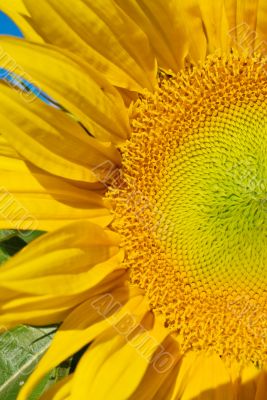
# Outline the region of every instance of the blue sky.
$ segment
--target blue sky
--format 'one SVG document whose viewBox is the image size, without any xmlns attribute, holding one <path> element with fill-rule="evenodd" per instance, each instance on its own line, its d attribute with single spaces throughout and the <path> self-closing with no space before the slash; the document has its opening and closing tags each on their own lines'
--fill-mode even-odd
<svg viewBox="0 0 267 400">
<path fill-rule="evenodd" d="M 23 37 L 23 36 L 20 31 L 17 27 L 4 13 L 0 11 L 0 35 L 10 35 L 19 37 Z M 55 103 L 50 103 L 48 96 L 44 96 L 44 94 L 42 93 L 32 85 L 28 85 L 28 89 L 29 87 L 34 93 L 35 91 L 37 96 L 48 104 L 53 104 L 55 107 Z M 9 81 L 12 82 L 14 81 L 14 77 L 9 77 L 6 70 L 0 68 L 0 79 L 4 78 Z"/>
<path fill-rule="evenodd" d="M 22 35 L 20 31 L 10 18 L 7 17 L 4 13 L 0 11 L 0 35 L 10 35 L 15 36 L 22 37 Z M 2 79 L 5 75 L 6 77 L 6 71 L 0 68 L 0 79 Z"/>
<path fill-rule="evenodd" d="M 18 36 L 22 37 L 22 35 L 20 31 L 16 26 L 4 13 L 0 11 L 0 34 L 6 34 L 14 36 Z"/>
</svg>

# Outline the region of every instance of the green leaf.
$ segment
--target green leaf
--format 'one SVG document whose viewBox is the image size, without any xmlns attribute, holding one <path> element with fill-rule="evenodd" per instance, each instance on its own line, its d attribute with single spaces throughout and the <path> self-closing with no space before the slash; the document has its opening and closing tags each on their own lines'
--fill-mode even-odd
<svg viewBox="0 0 267 400">
<path fill-rule="evenodd" d="M 9 257 L 0 247 L 0 265 L 6 261 L 7 261 L 7 260 Z"/>
<path fill-rule="evenodd" d="M 12 230 L 0 230 L 0 242 L 8 240 L 11 238 L 16 237 L 16 236 L 21 238 L 25 243 L 29 243 L 30 242 L 44 233 L 44 231 L 28 231 L 30 230 L 20 231 L 14 230 L 10 229 Z"/>
<path fill-rule="evenodd" d="M 56 327 L 39 328 L 20 326 L 19 327 L 1 334 L 0 337 L 0 399 L 13 400 L 17 398 L 17 395 L 21 387 L 32 372 L 42 356 L 48 348 Z M 49 374 L 36 389 L 35 393 L 31 396 L 31 400 L 38 399 L 48 383 L 50 376 Z"/>
<path fill-rule="evenodd" d="M 39 231 L 21 231 L 21 232 L 14 230 L 0 230 L 0 265 L 4 262 L 9 258 L 15 254 L 29 243 L 44 233 L 45 232 Z"/>
<path fill-rule="evenodd" d="M 27 326 L 20 326 L 12 330 L 0 334 L 0 400 L 15 400 L 21 387 L 27 379 L 44 353 L 48 348 L 54 333 L 57 327 L 44 327 L 40 328 Z M 15 230 L 0 230 L 0 264 L 3 263 L 33 240 L 45 232 L 39 231 L 27 231 L 19 232 Z M 39 400 L 40 396 L 53 384 L 69 374 L 71 366 L 72 359 L 70 358 L 52 371 L 40 382 L 29 397 L 28 400 Z M 4 328 L 0 326 L 0 331 Z"/>
<path fill-rule="evenodd" d="M 43 231 L 23 231 L 19 233 L 19 237 L 25 241 L 27 243 L 31 242 L 32 241 L 40 236 L 46 232 Z"/>
<path fill-rule="evenodd" d="M 24 247 L 26 246 L 26 242 L 24 240 L 17 236 L 13 236 L 15 237 L 11 237 L 7 240 L 2 241 L 1 244 L 1 250 L 7 255 L 11 256 L 15 254 Z"/>
<path fill-rule="evenodd" d="M 15 236 L 16 236 L 17 232 L 16 230 L 0 230 L 0 241 L 7 240 L 12 237 Z"/>
</svg>

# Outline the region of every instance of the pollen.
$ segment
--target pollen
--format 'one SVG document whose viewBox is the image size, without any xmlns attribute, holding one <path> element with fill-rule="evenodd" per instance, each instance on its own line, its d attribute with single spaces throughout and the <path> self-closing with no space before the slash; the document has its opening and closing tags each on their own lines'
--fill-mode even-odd
<svg viewBox="0 0 267 400">
<path fill-rule="evenodd" d="M 237 360 L 242 364 L 251 363 L 261 365 L 267 362 L 267 298 L 266 294 L 267 286 L 267 75 L 266 60 L 256 56 L 252 58 L 242 57 L 233 54 L 225 58 L 216 54 L 209 58 L 202 65 L 187 68 L 178 74 L 160 71 L 158 78 L 158 88 L 154 93 L 146 92 L 133 105 L 131 115 L 132 136 L 121 148 L 123 162 L 119 177 L 112 181 L 108 194 L 114 213 L 113 229 L 121 234 L 126 254 L 124 263 L 129 270 L 131 283 L 143 289 L 152 309 L 162 320 L 166 327 L 177 334 L 183 353 L 189 350 L 214 351 L 226 361 Z"/>
</svg>

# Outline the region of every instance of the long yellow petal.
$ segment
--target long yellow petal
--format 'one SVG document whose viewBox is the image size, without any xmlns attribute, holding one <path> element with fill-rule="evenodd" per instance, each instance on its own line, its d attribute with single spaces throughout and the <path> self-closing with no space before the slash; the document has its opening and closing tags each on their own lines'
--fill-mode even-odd
<svg viewBox="0 0 267 400">
<path fill-rule="evenodd" d="M 7 292 L 3 288 L 3 299 L 0 303 L 0 311 L 1 309 L 0 317 L 1 325 L 10 328 L 19 324 L 22 323 L 37 325 L 48 325 L 62 321 L 76 305 L 85 300 L 86 296 L 84 295 L 63 297 L 58 299 L 52 296 L 40 296 L 20 295 L 15 291 L 9 291 L 9 298 L 12 292 L 14 300 L 10 299 L 8 301 L 5 295 Z"/>
<path fill-rule="evenodd" d="M 68 2 L 60 2 L 56 0 L 40 1 L 37 8 L 35 0 L 24 0 L 25 4 L 45 41 L 66 49 L 80 56 L 104 75 L 113 85 L 139 91 L 145 87 L 152 88 L 155 82 L 155 61 L 146 36 L 130 17 L 125 14 L 115 5 L 113 0 L 102 0 L 95 2 L 88 0 L 68 0 Z"/>
<path fill-rule="evenodd" d="M 246 399 L 265 400 L 266 396 L 267 384 L 267 372 L 266 367 L 259 368 L 252 364 L 246 366 L 240 371 L 238 371 L 235 380 L 235 385 L 237 397 L 241 399 Z"/>
<path fill-rule="evenodd" d="M 78 294 L 69 295 L 66 293 L 58 297 L 54 295 L 32 295 L 21 293 L 3 288 L 1 288 L 1 293 L 0 308 L 3 312 L 0 316 L 0 325 L 9 328 L 13 327 L 21 323 L 41 326 L 59 323 L 65 319 L 75 306 L 87 300 L 93 296 L 108 291 L 112 291 L 115 287 L 123 285 L 126 278 L 124 271 L 120 270 L 116 270 L 104 278 L 100 283 L 88 290 Z"/>
<path fill-rule="evenodd" d="M 225 4 L 226 12 L 229 23 L 229 35 L 232 39 L 232 46 L 241 53 L 246 53 L 251 55 L 255 52 L 267 55 L 267 34 L 266 25 L 267 11 L 266 2 L 263 0 L 225 0 Z"/>
<path fill-rule="evenodd" d="M 179 17 L 177 10 L 177 6 L 173 3 L 161 0 L 153 3 L 144 1 L 138 2 L 134 0 L 115 0 L 118 5 L 124 10 L 127 15 L 131 15 L 132 17 L 145 32 L 150 40 L 151 45 L 157 57 L 160 66 L 164 68 L 170 68 L 175 71 L 183 67 L 184 60 L 186 53 L 185 33 L 181 26 L 176 21 Z"/>
<path fill-rule="evenodd" d="M 150 40 L 151 45 L 157 57 L 160 66 L 167 69 L 171 68 L 173 71 L 177 71 L 184 67 L 185 59 L 189 57 L 190 61 L 196 62 L 203 59 L 206 55 L 206 39 L 203 27 L 199 5 L 197 0 L 184 1 L 168 0 L 170 1 L 160 0 L 155 1 L 151 0 L 142 0 L 138 1 L 132 0 L 114 0 L 129 16 L 130 14 L 147 35 Z"/>
<path fill-rule="evenodd" d="M 213 398 L 217 400 L 234 400 L 235 398 L 234 389 L 230 375 L 224 363 L 218 355 L 213 354 L 201 353 L 192 351 L 187 353 L 180 361 L 175 384 L 169 391 L 166 397 L 169 400 L 175 400 L 178 398 L 182 400 L 187 400 L 196 398 L 200 400 L 205 400 L 208 398 Z"/>
<path fill-rule="evenodd" d="M 85 219 L 89 219 L 94 222 L 103 226 L 107 226 L 111 222 L 112 218 L 111 214 L 105 207 L 101 196 L 89 190 L 85 190 L 72 185 L 63 180 L 49 174 L 16 157 L 16 153 L 1 138 L 0 141 L 0 148 L 6 156 L 0 156 L 1 185 L 0 190 L 0 229 L 35 230 L 53 230 L 74 221 Z"/>
<path fill-rule="evenodd" d="M 156 362 L 150 363 L 146 371 L 146 372 L 138 386 L 136 391 L 132 394 L 129 400 L 141 400 L 152 399 L 159 400 L 160 398 L 158 395 L 159 390 L 165 385 L 167 385 L 169 389 L 174 381 L 173 377 L 174 377 L 177 372 L 177 364 L 180 358 L 181 358 L 181 354 L 177 340 L 172 336 L 172 335 L 168 335 L 161 344 L 158 350 L 159 356 Z M 163 396 L 163 400 L 167 400 L 167 397 Z"/>
<path fill-rule="evenodd" d="M 151 319 L 152 325 L 148 324 L 145 330 L 147 320 L 152 316 L 148 316 L 136 329 L 141 329 L 138 333 L 130 332 L 134 327 L 125 323 L 111 329 L 96 340 L 82 358 L 77 367 L 73 382 L 72 393 L 71 399 L 77 399 L 93 398 L 96 400 L 110 400 L 114 399 L 121 400 L 135 398 L 131 397 L 135 392 L 146 373 L 150 363 L 160 374 L 158 367 L 163 365 L 167 360 L 166 355 L 174 362 L 171 354 L 166 354 L 162 344 L 169 333 L 167 329 L 162 327 L 157 323 L 153 324 L 153 319 Z M 138 317 L 135 318 L 138 324 Z"/>
<path fill-rule="evenodd" d="M 229 24 L 226 13 L 225 4 L 225 0 L 217 0 L 216 2 L 212 2 L 205 0 L 199 0 L 200 9 L 203 23 L 207 37 L 207 51 L 210 55 L 217 50 L 221 50 L 222 53 L 227 53 L 230 49 L 230 43 Z"/>
<path fill-rule="evenodd" d="M 14 273 L 13 279 L 10 277 L 11 273 L 3 274 L 2 279 L 1 286 L 12 290 L 20 292 L 40 295 L 44 294 L 62 296 L 67 287 L 69 295 L 78 294 L 87 290 L 91 289 L 102 281 L 109 274 L 118 269 L 123 258 L 122 251 L 117 256 L 113 256 L 110 260 L 98 264 L 86 272 L 82 272 L 77 275 L 69 273 L 29 278 L 23 276 L 20 278 L 15 270 Z M 58 251 L 43 258 L 45 262 L 49 262 L 54 266 L 53 259 L 55 257 L 61 257 L 63 265 L 69 262 L 80 262 L 77 252 L 69 250 L 69 258 L 67 254 L 61 254 L 65 251 Z M 23 266 L 26 275 L 30 268 L 35 266 L 35 262 L 30 262 Z"/>
<path fill-rule="evenodd" d="M 120 156 L 118 151 L 111 143 L 101 143 L 96 139 L 91 137 L 83 130 L 79 124 L 72 119 L 64 112 L 48 105 L 38 99 L 30 103 L 26 103 L 14 89 L 1 85 L 0 88 L 0 100 L 1 104 L 0 117 L 1 133 L 11 143 L 13 147 L 27 159 L 39 167 L 52 173 L 69 179 L 88 182 L 97 182 L 98 178 L 92 170 L 109 160 L 111 165 L 113 164 L 114 168 L 120 163 Z M 8 117 L 12 114 L 12 118 Z"/>
<path fill-rule="evenodd" d="M 29 310 L 38 310 L 41 317 L 43 309 L 46 321 L 48 313 L 53 312 L 53 303 L 54 301 L 55 312 L 64 311 L 64 307 L 70 309 L 76 304 L 85 300 L 86 296 L 92 296 L 96 292 L 104 290 L 110 279 L 115 282 L 123 272 L 121 265 L 123 254 L 118 248 L 119 238 L 117 234 L 99 227 L 87 221 L 83 221 L 71 224 L 54 232 L 42 236 L 30 244 L 3 265 L 0 271 L 0 281 L 1 293 L 0 306 L 2 313 L 0 319 L 1 323 L 13 321 L 16 313 L 17 323 L 24 322 L 24 318 Z M 112 276 L 115 271 L 120 273 Z M 46 300 L 47 304 L 41 301 Z"/>
<path fill-rule="evenodd" d="M 237 9 L 236 13 L 237 17 L 237 27 L 239 36 L 238 39 L 239 45 L 245 48 L 247 48 L 251 55 L 252 51 L 253 52 L 255 44 L 255 39 L 257 34 L 256 29 L 257 31 L 257 17 L 259 5 L 259 0 L 237 0 Z M 243 23 L 245 26 L 245 32 L 243 27 Z"/>
<path fill-rule="evenodd" d="M 22 390 L 19 399 L 23 400 L 28 398 L 31 392 L 39 381 L 52 369 L 89 343 L 111 326 L 121 320 L 127 314 L 132 313 L 142 304 L 142 312 L 147 312 L 148 308 L 145 304 L 143 296 L 140 294 L 140 290 L 134 289 L 129 292 L 128 287 L 122 287 L 100 295 L 91 298 L 76 308 L 65 320 L 57 332 L 53 340 L 49 349 L 44 356 Z M 107 310 L 106 314 L 101 312 Z"/>
<path fill-rule="evenodd" d="M 174 390 L 175 385 L 175 381 L 176 381 L 180 366 L 179 362 L 170 372 L 167 377 L 162 383 L 156 393 L 151 399 L 156 400 L 170 400 L 171 398 L 177 400 L 177 398 L 171 396 Z"/>
<path fill-rule="evenodd" d="M 255 400 L 264 400 L 265 395 L 266 397 L 267 389 L 267 365 L 265 365 L 265 366 L 260 373 L 257 380 L 257 388 L 256 393 Z"/>
<path fill-rule="evenodd" d="M 104 141 L 121 140 L 128 137 L 129 131 L 129 124 L 128 115 L 122 99 L 117 90 L 113 87 L 99 74 L 91 69 L 83 60 L 72 55 L 63 54 L 60 50 L 48 45 L 34 44 L 20 39 L 8 38 L 0 38 L 0 67 L 4 68 L 14 73 L 39 87 L 46 93 L 79 119 L 92 135 Z"/>
<path fill-rule="evenodd" d="M 82 221 L 68 225 L 54 232 L 44 235 L 30 244 L 18 254 L 7 261 L 0 271 L 1 279 L 1 286 L 24 293 L 51 295 L 61 296 L 67 291 L 69 295 L 81 292 L 87 290 L 92 287 L 100 281 L 107 275 L 115 269 L 119 267 L 122 256 L 118 250 L 119 239 L 118 235 L 110 231 L 106 231 L 102 228 L 87 221 Z"/>
<path fill-rule="evenodd" d="M 266 56 L 267 54 L 267 23 L 266 25 L 267 17 L 267 4 L 265 0 L 258 0 L 258 4 L 257 25 L 257 35 L 255 43 L 255 51 L 261 53 Z"/>
</svg>

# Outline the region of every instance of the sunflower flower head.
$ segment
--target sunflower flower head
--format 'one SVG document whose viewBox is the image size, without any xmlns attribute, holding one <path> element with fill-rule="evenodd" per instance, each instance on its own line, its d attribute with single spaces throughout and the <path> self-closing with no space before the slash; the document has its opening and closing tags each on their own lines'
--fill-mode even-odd
<svg viewBox="0 0 267 400">
<path fill-rule="evenodd" d="M 159 73 L 159 89 L 154 93 L 147 92 L 135 105 L 131 115 L 132 137 L 122 146 L 123 166 L 119 179 L 114 179 L 110 194 L 116 217 L 113 226 L 123 237 L 127 255 L 124 261 L 126 267 L 130 269 L 131 282 L 144 289 L 153 310 L 159 314 L 167 328 L 177 331 L 183 351 L 194 350 L 213 350 L 229 364 L 236 359 L 243 365 L 251 362 L 262 365 L 266 362 L 266 350 L 263 345 L 266 338 L 266 302 L 267 224 L 266 115 L 266 59 L 259 57 L 249 58 L 231 54 L 227 57 L 212 55 L 202 64 L 176 74 Z"/>
<path fill-rule="evenodd" d="M 18 210 L 38 222 L 38 229 L 46 232 L 5 263 L 0 270 L 0 324 L 8 328 L 20 324 L 44 326 L 57 324 L 58 328 L 50 347 L 19 393 L 18 400 L 28 400 L 37 384 L 54 368 L 78 353 L 80 357 L 69 375 L 43 393 L 40 400 L 237 400 L 265 400 L 267 396 L 267 100 L 267 8 L 264 1 L 222 0 L 214 2 L 206 0 L 69 0 L 64 2 L 55 0 L 12 0 L 13 7 L 5 3 L 2 8 L 18 24 L 24 39 L 0 38 L 0 64 L 16 81 L 11 88 L 7 79 L 0 82 L 0 167 L 3 172 L 0 202 L 0 229 L 26 229 Z M 34 86 L 49 103 L 44 102 L 31 91 Z M 35 95 L 30 100 L 25 97 L 25 91 Z"/>
</svg>

